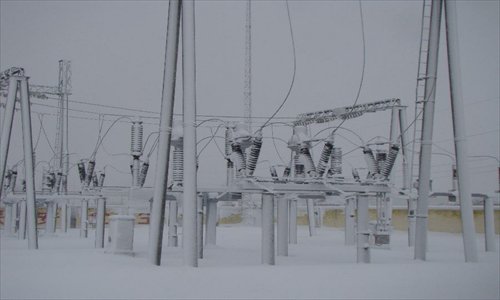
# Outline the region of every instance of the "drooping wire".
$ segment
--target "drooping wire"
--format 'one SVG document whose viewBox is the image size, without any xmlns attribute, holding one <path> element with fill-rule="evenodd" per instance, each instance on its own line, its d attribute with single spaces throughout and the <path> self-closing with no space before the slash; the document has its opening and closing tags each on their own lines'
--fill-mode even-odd
<svg viewBox="0 0 500 300">
<path fill-rule="evenodd" d="M 43 118 L 43 114 L 37 114 L 40 121 L 40 125 L 36 140 L 33 151 L 36 151 L 41 135 L 42 131 Z"/>
<path fill-rule="evenodd" d="M 293 73 L 290 85 L 287 93 L 284 99 L 280 105 L 275 111 L 257 131 L 262 130 L 276 115 L 282 108 L 284 106 L 288 99 L 291 93 L 292 89 L 293 88 L 296 75 L 296 50 L 293 31 L 292 23 L 289 6 L 288 0 L 285 1 L 286 5 L 286 6 L 289 24 L 291 40 L 292 44 L 293 58 Z"/>
<path fill-rule="evenodd" d="M 362 7 L 362 3 L 361 0 L 359 0 L 359 5 L 360 21 L 361 25 L 362 45 L 363 52 L 362 59 L 362 69 L 361 76 L 358 89 L 355 100 L 352 106 L 354 107 L 357 103 L 359 99 L 360 93 L 362 89 L 364 81 L 365 70 L 366 62 L 366 43 L 365 39 L 364 20 Z M 347 119 L 348 118 L 344 118 L 338 126 L 339 129 L 344 123 Z M 336 133 L 337 129 L 334 129 L 332 133 Z"/>
<path fill-rule="evenodd" d="M 282 164 L 286 164 L 285 163 L 278 150 L 277 147 L 274 135 L 274 125 L 271 125 L 271 135 L 274 148 Z"/>
<path fill-rule="evenodd" d="M 203 151 L 211 142 L 215 137 L 217 133 L 223 124 L 219 124 L 216 129 L 214 133 L 210 127 L 210 130 L 212 134 L 212 135 L 208 142 L 204 145 L 197 155 L 197 159 L 200 156 Z"/>
<path fill-rule="evenodd" d="M 40 125 L 49 147 L 50 147 L 51 150 L 54 156 L 56 155 L 54 150 L 51 144 L 49 139 L 42 122 L 41 121 Z M 38 115 L 40 119 L 40 115 L 38 113 Z"/>
</svg>

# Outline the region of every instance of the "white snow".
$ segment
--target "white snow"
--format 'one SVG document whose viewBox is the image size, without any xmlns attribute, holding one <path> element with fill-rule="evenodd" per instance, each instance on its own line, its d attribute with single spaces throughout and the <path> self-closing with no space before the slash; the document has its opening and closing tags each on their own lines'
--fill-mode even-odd
<svg viewBox="0 0 500 300">
<path fill-rule="evenodd" d="M 204 258 L 199 261 L 199 268 L 182 267 L 182 248 L 166 248 L 166 235 L 164 241 L 162 266 L 152 266 L 147 257 L 148 226 L 136 226 L 133 256 L 107 254 L 105 250 L 93 248 L 93 233 L 86 239 L 79 239 L 77 230 L 72 229 L 68 234 L 58 234 L 54 236 L 41 236 L 39 240 L 39 250 L 28 250 L 26 242 L 7 236 L 2 231 L 0 251 L 0 299 L 120 299 L 169 298 L 254 299 L 261 298 L 328 299 L 368 298 L 391 299 L 499 299 L 499 253 L 484 253 L 484 236 L 478 234 L 479 263 L 464 263 L 461 235 L 429 232 L 429 244 L 428 261 L 413 261 L 413 249 L 406 247 L 406 232 L 394 232 L 391 250 L 372 249 L 372 264 L 356 264 L 356 247 L 343 245 L 343 230 L 321 227 L 315 237 L 309 237 L 307 227 L 299 226 L 299 240 L 297 245 L 290 245 L 288 257 L 277 257 L 275 266 L 260 265 L 260 227 L 220 226 L 217 233 L 217 246 L 205 248 Z"/>
</svg>

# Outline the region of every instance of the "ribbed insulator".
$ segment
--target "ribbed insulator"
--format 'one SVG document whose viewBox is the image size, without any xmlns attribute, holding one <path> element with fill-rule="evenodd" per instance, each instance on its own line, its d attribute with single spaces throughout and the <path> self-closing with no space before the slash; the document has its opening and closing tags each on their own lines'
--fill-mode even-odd
<svg viewBox="0 0 500 300">
<path fill-rule="evenodd" d="M 247 162 L 247 166 L 248 176 L 252 176 L 255 170 L 258 160 L 260 153 L 260 152 L 262 145 L 262 137 L 255 137 L 253 141 L 251 146 L 250 151 Z"/>
<path fill-rule="evenodd" d="M 303 164 L 296 164 L 295 167 L 295 177 L 298 178 L 303 178 L 305 177 L 304 166 Z"/>
<path fill-rule="evenodd" d="M 47 171 L 45 170 L 43 170 L 42 177 L 42 191 L 45 192 L 50 191 L 51 189 L 50 184 L 49 182 L 50 178 Z"/>
<path fill-rule="evenodd" d="M 380 172 L 383 168 L 387 157 L 387 152 L 383 150 L 378 150 L 375 155 L 377 163 Z"/>
<path fill-rule="evenodd" d="M 269 170 L 270 168 L 271 177 L 276 178 L 278 177 L 277 171 L 275 167 L 274 166 L 270 166 Z"/>
<path fill-rule="evenodd" d="M 106 173 L 102 172 L 99 174 L 98 185 L 99 187 L 103 187 L 104 182 L 105 178 L 105 174 Z"/>
<path fill-rule="evenodd" d="M 352 171 L 353 178 L 357 181 L 361 180 L 360 179 L 359 172 L 358 173 L 357 169 L 353 168 Z"/>
<path fill-rule="evenodd" d="M 85 185 L 88 186 L 89 186 L 92 180 L 92 178 L 94 174 L 95 162 L 95 160 L 91 160 L 88 162 L 86 176 L 85 181 Z"/>
<path fill-rule="evenodd" d="M 53 189 L 55 187 L 56 181 L 56 176 L 55 172 L 49 172 L 49 179 L 50 187 Z"/>
<path fill-rule="evenodd" d="M 239 176 L 244 175 L 246 168 L 245 157 L 240 145 L 235 143 L 234 142 L 231 146 L 232 150 L 232 160 L 234 164 L 235 170 L 236 168 L 237 174 L 235 175 Z"/>
<path fill-rule="evenodd" d="M 140 186 L 142 187 L 144 186 L 147 175 L 147 174 L 149 167 L 149 162 L 144 162 L 141 167 L 140 176 Z"/>
<path fill-rule="evenodd" d="M 368 176 L 372 176 L 378 173 L 379 173 L 379 171 L 377 163 L 374 157 L 373 153 L 371 149 L 367 147 L 366 146 L 363 150 L 364 158 L 369 172 Z"/>
<path fill-rule="evenodd" d="M 329 173 L 332 175 L 341 175 L 342 173 L 342 149 L 339 147 L 333 147 L 331 155 L 331 161 Z"/>
<path fill-rule="evenodd" d="M 11 179 L 10 184 L 11 191 L 15 191 L 15 189 L 17 178 L 17 170 L 12 170 L 12 175 Z"/>
<path fill-rule="evenodd" d="M 381 174 L 384 178 L 388 178 L 391 172 L 398 154 L 399 150 L 399 146 L 394 144 L 390 147 L 385 163 L 381 172 Z"/>
<path fill-rule="evenodd" d="M 79 176 L 81 183 L 84 183 L 86 178 L 86 176 L 85 165 L 83 161 L 81 161 L 77 163 L 78 170 Z"/>
<path fill-rule="evenodd" d="M 131 128 L 131 151 L 132 155 L 138 155 L 142 152 L 143 140 L 143 125 L 141 121 L 137 121 L 139 122 L 133 122 Z"/>
<path fill-rule="evenodd" d="M 333 146 L 333 144 L 329 142 L 325 142 L 324 146 L 321 153 L 319 161 L 317 165 L 317 174 L 318 178 L 323 176 L 327 166 L 328 162 L 329 161 Z"/>
<path fill-rule="evenodd" d="M 283 174 L 283 177 L 289 177 L 291 172 L 291 168 L 289 167 L 285 167 Z"/>
<path fill-rule="evenodd" d="M 174 147 L 173 154 L 172 166 L 173 174 L 173 181 L 177 183 L 182 183 L 183 181 L 183 170 L 184 172 L 183 165 L 183 151 L 182 147 Z"/>
<path fill-rule="evenodd" d="M 63 175 L 62 172 L 57 172 L 55 179 L 55 185 L 53 189 L 53 191 L 58 192 L 60 188 Z"/>
<path fill-rule="evenodd" d="M 4 178 L 4 185 L 5 189 L 8 189 L 9 188 L 11 184 L 12 174 L 12 170 L 8 169 Z"/>
<path fill-rule="evenodd" d="M 299 160 L 301 161 L 304 166 L 304 171 L 312 177 L 316 177 L 316 169 L 311 155 L 308 147 L 301 147 L 300 152 Z"/>
<path fill-rule="evenodd" d="M 94 173 L 93 177 L 92 178 L 92 183 L 94 187 L 97 187 L 98 185 L 98 178 L 96 174 Z"/>
</svg>

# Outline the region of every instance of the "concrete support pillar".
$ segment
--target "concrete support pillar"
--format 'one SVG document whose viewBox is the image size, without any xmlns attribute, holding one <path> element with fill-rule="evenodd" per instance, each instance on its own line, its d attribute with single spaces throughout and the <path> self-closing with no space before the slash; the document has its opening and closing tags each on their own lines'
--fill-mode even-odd
<svg viewBox="0 0 500 300">
<path fill-rule="evenodd" d="M 344 214 L 345 222 L 345 245 L 354 245 L 356 242 L 356 216 L 355 212 L 356 208 L 356 198 L 350 197 L 348 197 L 344 200 L 346 201 Z"/>
<path fill-rule="evenodd" d="M 309 232 L 310 236 L 312 236 L 316 235 L 315 223 L 314 212 L 314 200 L 312 199 L 308 199 L 306 200 L 307 206 L 308 222 L 309 228 Z"/>
<path fill-rule="evenodd" d="M 47 202 L 46 212 L 46 216 L 45 233 L 48 234 L 54 234 L 55 232 L 56 219 L 57 209 L 57 205 L 54 201 L 51 201 Z"/>
<path fill-rule="evenodd" d="M 63 233 L 67 232 L 68 224 L 68 205 L 66 201 L 62 201 L 60 204 L 60 228 Z"/>
<path fill-rule="evenodd" d="M 20 209 L 19 216 L 19 222 L 18 239 L 22 239 L 22 240 L 26 239 L 26 235 L 27 215 L 26 200 L 21 200 L 19 203 L 19 211 Z"/>
<path fill-rule="evenodd" d="M 364 199 L 358 196 L 357 199 L 357 263 L 370 263 L 370 251 L 369 238 L 370 234 L 369 229 L 369 206 L 368 199 Z"/>
<path fill-rule="evenodd" d="M 289 202 L 289 243 L 292 244 L 297 244 L 297 200 L 292 198 Z"/>
<path fill-rule="evenodd" d="M 277 201 L 277 256 L 288 256 L 288 199 L 283 197 L 279 197 Z"/>
<path fill-rule="evenodd" d="M 493 199 L 489 197 L 484 197 L 484 217 L 485 239 L 485 250 L 488 252 L 496 252 L 496 242 L 495 227 L 494 220 L 495 222 L 494 213 Z"/>
<path fill-rule="evenodd" d="M 103 197 L 99 197 L 97 200 L 96 224 L 95 246 L 97 248 L 104 248 L 105 231 L 105 227 L 106 205 L 106 199 Z"/>
<path fill-rule="evenodd" d="M 88 200 L 85 199 L 81 201 L 80 222 L 80 237 L 83 238 L 87 238 L 88 236 Z"/>
<path fill-rule="evenodd" d="M 274 236 L 274 195 L 269 193 L 262 193 L 262 223 L 261 262 L 262 264 L 275 265 Z"/>
<path fill-rule="evenodd" d="M 169 208 L 168 209 L 168 235 L 167 246 L 170 247 L 177 247 L 178 245 L 178 231 L 177 233 L 178 221 L 177 217 L 178 213 L 178 208 L 177 201 L 168 201 Z"/>
<path fill-rule="evenodd" d="M 208 245 L 216 245 L 216 237 L 217 215 L 217 201 L 214 199 L 209 198 L 207 202 L 206 211 L 207 218 L 206 225 L 206 237 L 205 244 Z"/>
</svg>

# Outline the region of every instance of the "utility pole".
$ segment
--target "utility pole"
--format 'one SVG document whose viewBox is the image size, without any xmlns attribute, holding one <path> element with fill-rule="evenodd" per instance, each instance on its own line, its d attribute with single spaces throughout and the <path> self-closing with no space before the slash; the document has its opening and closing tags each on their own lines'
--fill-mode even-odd
<svg viewBox="0 0 500 300">
<path fill-rule="evenodd" d="M 246 11 L 245 34 L 245 55 L 244 78 L 244 121 L 246 125 L 249 132 L 252 133 L 252 106 L 251 83 L 251 71 L 252 67 L 251 54 L 252 45 L 251 34 L 251 0 L 247 0 Z"/>
</svg>

